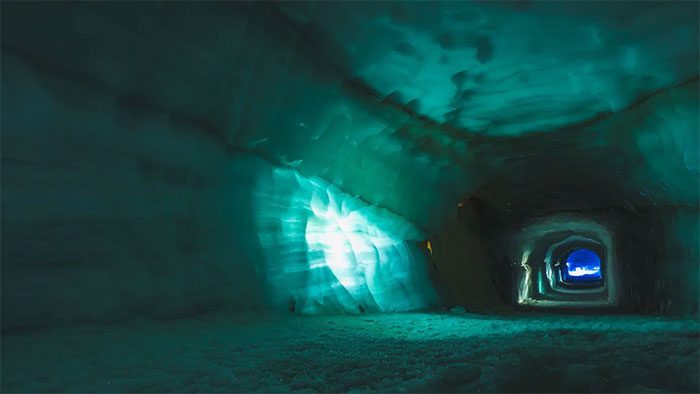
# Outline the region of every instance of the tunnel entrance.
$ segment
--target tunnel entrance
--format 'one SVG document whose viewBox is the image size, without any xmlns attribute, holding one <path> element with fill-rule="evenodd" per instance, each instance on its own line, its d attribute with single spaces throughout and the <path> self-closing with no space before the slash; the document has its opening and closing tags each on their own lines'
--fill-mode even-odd
<svg viewBox="0 0 700 394">
<path fill-rule="evenodd" d="M 600 256 L 595 252 L 589 249 L 583 248 L 579 248 L 570 252 L 564 257 L 560 263 L 559 276 L 561 281 L 566 284 L 574 286 L 587 285 L 596 285 L 603 281 L 603 273 L 601 269 L 602 262 Z"/>
</svg>

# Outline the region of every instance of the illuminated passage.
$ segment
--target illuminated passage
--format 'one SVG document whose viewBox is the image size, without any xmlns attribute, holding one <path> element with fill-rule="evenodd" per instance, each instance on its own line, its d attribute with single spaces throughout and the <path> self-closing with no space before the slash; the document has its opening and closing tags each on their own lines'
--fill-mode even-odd
<svg viewBox="0 0 700 394">
<path fill-rule="evenodd" d="M 345 193 L 335 186 L 317 178 L 307 178 L 292 170 L 276 168 L 268 179 L 260 184 L 256 195 L 258 223 L 265 261 L 262 267 L 268 287 L 268 297 L 277 305 L 293 304 L 295 310 L 305 312 L 349 311 L 404 311 L 423 307 L 433 302 L 435 295 L 427 276 L 425 253 L 421 246 L 425 236 L 422 231 L 403 218 L 377 206 L 369 205 L 359 199 Z"/>
<path fill-rule="evenodd" d="M 600 256 L 594 251 L 584 248 L 578 248 L 564 256 L 565 268 L 562 273 L 564 282 L 574 283 L 589 282 L 594 282 L 602 280 L 601 261 Z"/>
</svg>

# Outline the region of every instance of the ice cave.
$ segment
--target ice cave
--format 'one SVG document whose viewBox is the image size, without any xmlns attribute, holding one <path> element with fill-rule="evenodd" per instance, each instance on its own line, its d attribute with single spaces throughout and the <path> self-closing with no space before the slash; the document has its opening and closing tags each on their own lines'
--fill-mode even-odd
<svg viewBox="0 0 700 394">
<path fill-rule="evenodd" d="M 0 391 L 4 393 L 437 392 L 700 392 L 700 122 L 699 1 L 527 1 L 91 2 L 7 1 L 1 3 Z"/>
</svg>

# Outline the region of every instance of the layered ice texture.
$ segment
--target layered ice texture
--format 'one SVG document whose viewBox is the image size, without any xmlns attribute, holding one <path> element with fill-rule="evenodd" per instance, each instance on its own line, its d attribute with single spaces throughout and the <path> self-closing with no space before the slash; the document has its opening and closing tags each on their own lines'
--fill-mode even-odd
<svg viewBox="0 0 700 394">
<path fill-rule="evenodd" d="M 305 178 L 294 170 L 274 168 L 270 177 L 263 177 L 254 194 L 259 238 L 266 256 L 262 270 L 274 305 L 289 306 L 304 312 L 327 312 L 402 311 L 426 307 L 434 302 L 435 296 L 427 276 L 426 252 L 421 246 L 425 234 L 412 223 L 384 209 L 369 205 L 358 198 L 347 195 L 338 188 L 318 178 Z"/>
</svg>

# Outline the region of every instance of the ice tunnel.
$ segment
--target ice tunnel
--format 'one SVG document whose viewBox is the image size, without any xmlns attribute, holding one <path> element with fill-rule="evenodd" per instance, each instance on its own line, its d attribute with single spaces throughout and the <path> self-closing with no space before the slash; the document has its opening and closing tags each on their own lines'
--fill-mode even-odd
<svg viewBox="0 0 700 394">
<path fill-rule="evenodd" d="M 0 391 L 5 392 L 605 392 L 700 392 L 700 116 L 700 6 L 695 1 L 561 2 L 523 0 L 436 2 L 124 2 L 0 2 Z"/>
</svg>

